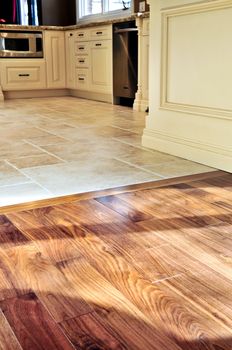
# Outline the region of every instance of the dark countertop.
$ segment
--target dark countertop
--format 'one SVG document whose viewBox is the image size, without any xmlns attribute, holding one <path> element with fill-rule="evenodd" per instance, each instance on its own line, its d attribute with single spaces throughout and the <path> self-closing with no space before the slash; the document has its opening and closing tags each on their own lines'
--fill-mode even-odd
<svg viewBox="0 0 232 350">
<path fill-rule="evenodd" d="M 6 24 L 0 24 L 0 30 L 15 30 L 20 31 L 18 30 L 33 31 L 54 30 L 64 31 L 69 30 L 73 30 L 77 29 L 90 27 L 97 26 L 107 25 L 120 22 L 124 22 L 134 20 L 139 17 L 140 18 L 149 18 L 149 12 L 144 12 L 146 13 L 137 14 L 133 14 L 127 17 L 115 18 L 100 20 L 95 21 L 91 22 L 87 21 L 79 22 L 78 24 L 70 26 L 63 27 L 61 26 L 45 26 L 47 25 L 37 26 L 14 25 Z"/>
</svg>

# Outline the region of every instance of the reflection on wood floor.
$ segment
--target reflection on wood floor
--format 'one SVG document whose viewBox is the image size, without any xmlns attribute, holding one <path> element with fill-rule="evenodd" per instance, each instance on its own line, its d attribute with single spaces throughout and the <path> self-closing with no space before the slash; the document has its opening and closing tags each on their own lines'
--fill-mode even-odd
<svg viewBox="0 0 232 350">
<path fill-rule="evenodd" d="M 0 349 L 34 349 L 70 349 L 189 350 L 232 350 L 232 175 L 220 172 L 209 174 L 202 179 L 192 177 L 184 182 L 151 189 L 139 189 L 135 191 L 5 214 L 0 217 Z"/>
</svg>

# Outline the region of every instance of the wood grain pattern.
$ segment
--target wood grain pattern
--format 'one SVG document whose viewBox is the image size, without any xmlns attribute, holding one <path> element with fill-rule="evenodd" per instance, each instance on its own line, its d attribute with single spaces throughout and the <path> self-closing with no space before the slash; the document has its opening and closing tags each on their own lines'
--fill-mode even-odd
<svg viewBox="0 0 232 350">
<path fill-rule="evenodd" d="M 10 324 L 20 343 L 23 349 L 31 349 L 36 350 L 47 349 L 73 350 L 73 347 L 52 319 L 46 310 L 39 301 L 34 294 L 29 294 L 18 298 L 10 299 L 1 302 L 0 306 L 5 316 Z"/>
<path fill-rule="evenodd" d="M 78 289 L 71 285 L 62 273 L 47 259 L 43 255 L 36 247 L 32 245 L 25 247 L 20 248 L 22 249 L 11 249 L 8 253 L 8 259 L 3 262 L 6 265 L 10 266 L 12 273 L 12 283 L 15 283 L 16 290 L 25 291 L 34 291 L 41 301 L 46 307 L 57 322 L 59 322 L 69 318 L 82 315 L 91 311 L 91 308 L 84 301 L 78 292 Z"/>
<path fill-rule="evenodd" d="M 6 319 L 2 311 L 0 309 L 0 349 L 3 350 L 22 350 L 22 348 L 19 343 L 14 333 Z"/>
<path fill-rule="evenodd" d="M 101 193 L 94 198 L 69 203 L 65 202 L 30 210 L 10 213 L 0 216 L 0 312 L 0 349 L 30 349 L 136 350 L 232 350 L 232 208 L 231 201 L 232 175 L 220 172 L 215 174 L 193 177 L 187 181 L 164 182 L 160 187 L 144 187 L 133 191 L 114 193 L 107 197 Z M 6 342 L 6 336 L 9 340 L 10 348 Z"/>
<path fill-rule="evenodd" d="M 107 324 L 104 319 L 99 317 L 97 313 L 93 312 L 94 313 L 84 315 L 77 318 L 70 319 L 61 323 L 60 325 L 76 349 L 81 349 L 85 350 L 92 349 L 117 350 L 121 350 L 126 349 L 126 346 L 120 343 L 120 335 L 114 332 Z"/>
</svg>

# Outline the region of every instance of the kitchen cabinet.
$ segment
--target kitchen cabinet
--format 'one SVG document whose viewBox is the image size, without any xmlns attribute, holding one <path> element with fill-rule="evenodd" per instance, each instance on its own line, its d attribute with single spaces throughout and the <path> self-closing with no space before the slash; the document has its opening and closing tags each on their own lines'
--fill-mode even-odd
<svg viewBox="0 0 232 350">
<path fill-rule="evenodd" d="M 75 31 L 67 31 L 65 34 L 65 38 L 66 66 L 66 87 L 70 89 L 74 89 L 75 87 L 75 40 Z"/>
<path fill-rule="evenodd" d="M 66 63 L 67 87 L 75 91 L 75 96 L 79 96 L 88 98 L 92 98 L 95 93 L 94 98 L 102 100 L 107 96 L 106 100 L 111 102 L 112 98 L 112 25 L 107 25 L 103 26 L 96 26 L 89 28 L 85 28 L 67 32 L 65 36 L 66 46 Z M 83 96 L 82 92 L 86 93 Z"/>
<path fill-rule="evenodd" d="M 90 76 L 89 87 L 91 91 L 96 92 L 108 93 L 112 93 L 112 40 L 100 40 L 96 41 L 93 41 L 90 46 Z"/>
<path fill-rule="evenodd" d="M 44 44 L 45 42 L 45 55 L 47 74 L 47 87 L 51 89 L 65 88 L 66 84 L 65 60 L 65 40 L 63 31 L 57 31 L 51 30 L 53 31 L 45 31 L 44 35 L 45 37 Z"/>
<path fill-rule="evenodd" d="M 1 85 L 3 91 L 11 91 L 39 89 L 46 89 L 46 74 L 45 61 L 40 59 L 1 59 L 0 63 L 1 79 Z"/>
</svg>

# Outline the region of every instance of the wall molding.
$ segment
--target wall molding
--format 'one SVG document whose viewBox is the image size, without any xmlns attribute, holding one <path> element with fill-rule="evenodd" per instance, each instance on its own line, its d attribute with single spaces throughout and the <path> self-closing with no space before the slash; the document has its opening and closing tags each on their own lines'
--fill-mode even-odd
<svg viewBox="0 0 232 350">
<path fill-rule="evenodd" d="M 214 144 L 204 143 L 199 140 L 195 140 L 188 138 L 184 138 L 180 137 L 164 132 L 158 130 L 144 129 L 142 141 L 142 145 L 149 148 L 158 150 L 167 153 L 173 154 L 177 156 L 185 158 L 199 163 L 199 162 L 209 166 L 219 168 L 226 171 L 232 171 L 232 149 L 224 147 L 220 145 Z"/>
<path fill-rule="evenodd" d="M 169 58 L 168 47 L 169 38 L 168 34 L 169 24 L 169 19 L 175 17 L 199 13 L 205 12 L 209 12 L 223 9 L 232 8 L 232 0 L 213 0 L 215 1 L 203 2 L 181 6 L 171 8 L 161 9 L 161 25 L 162 29 L 161 60 L 161 73 L 160 92 L 161 90 L 160 99 L 160 108 L 167 110 L 187 113 L 221 119 L 232 119 L 232 110 L 228 110 L 219 108 L 213 108 L 206 106 L 199 106 L 179 103 L 175 103 L 171 101 L 168 101 L 168 56 Z"/>
</svg>

